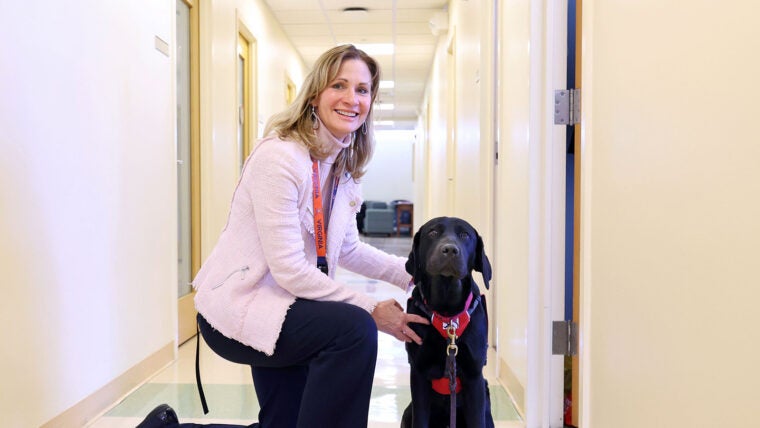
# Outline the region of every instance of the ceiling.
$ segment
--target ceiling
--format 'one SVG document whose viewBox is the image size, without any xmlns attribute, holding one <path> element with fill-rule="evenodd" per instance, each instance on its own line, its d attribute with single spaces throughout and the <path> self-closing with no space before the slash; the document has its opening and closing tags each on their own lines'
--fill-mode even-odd
<svg viewBox="0 0 760 428">
<path fill-rule="evenodd" d="M 435 52 L 438 36 L 432 33 L 445 33 L 447 0 L 265 0 L 287 35 L 310 69 L 319 55 L 336 44 L 349 43 L 358 45 L 367 44 L 389 43 L 395 46 L 392 54 L 374 54 L 368 51 L 380 64 L 382 72 L 382 80 L 394 80 L 394 88 L 380 88 L 379 103 L 391 103 L 395 107 L 391 110 L 375 109 L 376 129 L 414 129 Z M 343 12 L 347 8 L 365 8 L 367 12 Z M 393 125 L 381 125 L 376 121 L 393 121 Z"/>
</svg>

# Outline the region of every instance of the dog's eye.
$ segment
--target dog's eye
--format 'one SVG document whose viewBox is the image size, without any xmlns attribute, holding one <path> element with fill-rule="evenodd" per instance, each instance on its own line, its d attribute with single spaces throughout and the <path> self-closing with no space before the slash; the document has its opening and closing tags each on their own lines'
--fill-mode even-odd
<svg viewBox="0 0 760 428">
<path fill-rule="evenodd" d="M 438 230 L 433 229 L 428 232 L 428 236 L 432 238 L 434 238 L 438 236 L 439 234 Z"/>
<path fill-rule="evenodd" d="M 464 240 L 466 240 L 470 238 L 470 237 L 469 233 L 465 232 L 460 232 L 459 235 L 460 238 Z"/>
</svg>

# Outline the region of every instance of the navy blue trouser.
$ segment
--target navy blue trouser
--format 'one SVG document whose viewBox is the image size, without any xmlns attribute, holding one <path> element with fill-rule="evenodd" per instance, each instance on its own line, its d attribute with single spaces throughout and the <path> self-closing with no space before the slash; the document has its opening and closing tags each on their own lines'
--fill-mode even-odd
<svg viewBox="0 0 760 428">
<path fill-rule="evenodd" d="M 223 335 L 212 328 L 202 316 L 198 316 L 201 334 L 208 345 L 216 354 L 230 361 L 251 366 L 254 385 L 260 406 L 259 421 L 261 428 L 354 428 L 367 426 L 369 404 L 377 354 L 377 327 L 371 316 L 364 310 L 351 304 L 297 299 L 288 311 L 273 355 L 269 356 Z M 182 424 L 183 428 L 194 425 Z"/>
</svg>

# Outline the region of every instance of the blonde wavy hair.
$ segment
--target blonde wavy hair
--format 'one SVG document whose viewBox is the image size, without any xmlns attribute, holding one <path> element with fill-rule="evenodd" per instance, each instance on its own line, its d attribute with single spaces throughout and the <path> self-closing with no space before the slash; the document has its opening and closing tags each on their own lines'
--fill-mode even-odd
<svg viewBox="0 0 760 428">
<path fill-rule="evenodd" d="M 351 137 L 353 141 L 347 149 L 341 150 L 334 164 L 335 173 L 341 175 L 347 171 L 355 181 L 364 175 L 366 165 L 371 158 L 374 146 L 373 106 L 379 90 L 380 68 L 376 61 L 363 51 L 350 44 L 335 46 L 321 55 L 316 62 L 312 70 L 306 77 L 301 90 L 292 104 L 283 111 L 271 117 L 265 128 L 264 135 L 274 132 L 282 139 L 292 139 L 302 142 L 309 150 L 312 158 L 323 160 L 327 154 L 323 151 L 312 126 L 311 111 L 312 103 L 324 89 L 328 87 L 337 76 L 343 62 L 351 59 L 362 60 L 367 66 L 371 75 L 371 103 L 365 122 Z M 361 130 L 366 126 L 366 134 Z"/>
</svg>

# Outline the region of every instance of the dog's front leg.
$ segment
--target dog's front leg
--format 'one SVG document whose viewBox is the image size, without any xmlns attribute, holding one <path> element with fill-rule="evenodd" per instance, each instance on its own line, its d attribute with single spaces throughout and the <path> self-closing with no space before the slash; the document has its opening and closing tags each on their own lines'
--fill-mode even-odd
<svg viewBox="0 0 760 428">
<path fill-rule="evenodd" d="M 486 398 L 486 383 L 482 375 L 471 378 L 462 379 L 462 397 L 463 399 L 462 408 L 468 428 L 487 428 L 486 419 L 486 405 L 491 405 Z"/>
<path fill-rule="evenodd" d="M 413 366 L 410 375 L 410 383 L 412 398 L 412 412 L 413 419 L 412 428 L 429 428 L 431 406 L 432 392 L 430 381 L 426 379 L 420 371 L 415 370 Z"/>
</svg>

